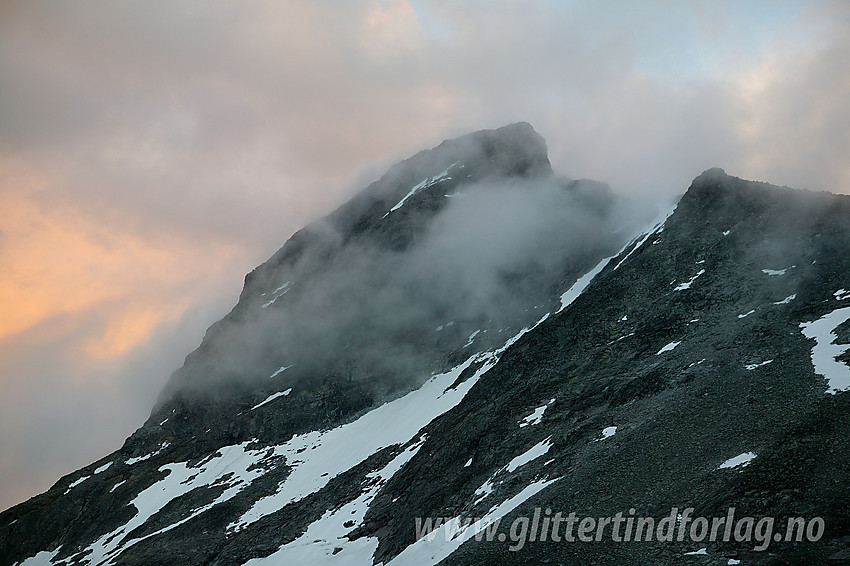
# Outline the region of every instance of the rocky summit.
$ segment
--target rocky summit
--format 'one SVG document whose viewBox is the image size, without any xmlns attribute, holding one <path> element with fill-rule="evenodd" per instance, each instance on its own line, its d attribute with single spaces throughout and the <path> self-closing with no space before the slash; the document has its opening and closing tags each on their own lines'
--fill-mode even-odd
<svg viewBox="0 0 850 566">
<path fill-rule="evenodd" d="M 848 564 L 850 554 L 850 197 L 745 181 L 714 168 L 697 176 L 681 198 L 657 215 L 599 182 L 558 177 L 550 167 L 545 141 L 526 123 L 452 139 L 398 164 L 336 211 L 299 231 L 271 258 L 248 275 L 237 304 L 175 372 L 146 422 L 117 451 L 57 481 L 50 490 L 0 514 L 0 565 L 180 565 L 744 564 Z"/>
</svg>

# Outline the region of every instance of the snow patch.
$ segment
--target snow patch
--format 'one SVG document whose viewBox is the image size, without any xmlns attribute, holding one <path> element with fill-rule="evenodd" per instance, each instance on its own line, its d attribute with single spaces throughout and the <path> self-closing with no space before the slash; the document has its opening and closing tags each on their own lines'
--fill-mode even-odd
<svg viewBox="0 0 850 566">
<path fill-rule="evenodd" d="M 472 345 L 476 336 L 481 332 L 481 330 L 477 330 L 473 332 L 472 332 L 468 338 L 468 342 L 462 347 L 464 348 L 468 347 Z"/>
<path fill-rule="evenodd" d="M 650 236 L 662 232 L 666 221 L 675 211 L 678 203 L 663 212 L 657 217 L 646 231 L 634 238 L 625 245 L 614 255 L 603 259 L 590 271 L 576 281 L 561 297 L 561 306 L 557 312 L 561 312 L 579 296 L 595 277 L 598 273 L 602 271 L 612 259 L 620 256 L 627 249 L 633 245 L 631 249 L 617 264 L 613 269 L 616 270 L 638 249 L 643 245 Z"/>
<path fill-rule="evenodd" d="M 764 366 L 773 362 L 773 360 L 772 359 L 759 363 L 748 364 L 743 367 L 747 370 L 751 371 L 759 367 L 760 367 Z"/>
<path fill-rule="evenodd" d="M 692 555 L 708 555 L 707 548 L 708 547 L 704 547 L 696 551 L 688 552 L 684 553 L 685 556 Z"/>
<path fill-rule="evenodd" d="M 454 167 L 459 164 L 459 162 L 455 162 L 444 170 L 444 171 L 432 177 L 426 179 L 414 186 L 406 196 L 404 197 L 381 218 L 383 218 L 402 207 L 408 199 L 415 195 L 419 191 L 429 187 L 443 180 L 452 180 L 448 175 L 449 171 Z"/>
<path fill-rule="evenodd" d="M 65 491 L 63 495 L 67 495 L 73 488 L 79 485 L 92 476 L 84 476 L 69 484 L 69 485 L 66 491 Z"/>
<path fill-rule="evenodd" d="M 848 298 L 850 298 L 850 291 L 848 291 L 842 288 L 835 292 L 834 295 L 835 296 L 837 300 L 844 300 Z"/>
<path fill-rule="evenodd" d="M 218 450 L 213 457 L 207 458 L 196 466 L 189 466 L 187 462 L 171 463 L 161 466 L 158 471 L 169 472 L 166 476 L 137 494 L 130 504 L 138 511 L 128 522 L 96 540 L 85 552 L 90 552 L 86 559 L 91 565 L 98 566 L 110 562 L 124 551 L 141 541 L 168 531 L 192 519 L 216 505 L 233 497 L 267 471 L 261 464 L 270 454 L 268 449 L 246 450 L 249 441 L 241 444 L 224 447 Z M 184 518 L 147 535 L 129 540 L 121 535 L 129 533 L 146 522 L 170 502 L 195 489 L 214 485 L 225 485 L 225 490 L 212 502 L 189 512 Z"/>
<path fill-rule="evenodd" d="M 635 332 L 631 332 L 627 334 L 626 334 L 615 339 L 608 343 L 607 346 L 609 346 L 625 339 L 635 335 Z"/>
<path fill-rule="evenodd" d="M 482 485 L 478 487 L 474 493 L 475 499 L 473 506 L 477 505 L 492 493 L 496 484 L 501 483 L 501 480 L 495 479 L 505 472 L 512 473 L 521 467 L 538 458 L 546 454 L 551 446 L 551 436 L 533 446 L 525 452 L 515 457 L 507 464 L 496 470 Z"/>
<path fill-rule="evenodd" d="M 613 436 L 616 434 L 617 428 L 616 426 L 611 426 L 603 429 L 601 433 L 603 435 L 600 437 L 594 441 L 599 441 L 604 440 Z"/>
<path fill-rule="evenodd" d="M 561 297 L 561 305 L 557 312 L 561 312 L 575 300 L 582 293 L 595 277 L 615 256 L 611 256 L 602 260 L 590 271 L 578 279 Z"/>
<path fill-rule="evenodd" d="M 273 297 L 268 301 L 260 306 L 262 308 L 266 308 L 270 306 L 275 303 L 277 299 L 286 294 L 291 288 L 292 284 L 290 281 L 287 281 L 272 292 Z"/>
<path fill-rule="evenodd" d="M 834 331 L 850 318 L 850 306 L 832 311 L 815 321 L 800 323 L 803 335 L 810 339 L 814 339 L 816 343 L 812 350 L 811 357 L 815 372 L 826 378 L 829 386 L 826 393 L 833 394 L 850 389 L 850 367 L 836 359 L 850 349 L 850 344 L 836 344 L 837 336 Z"/>
<path fill-rule="evenodd" d="M 312 432 L 294 437 L 284 444 L 249 450 L 246 443 L 221 448 L 211 456 L 192 466 L 187 462 L 169 463 L 158 468 L 166 476 L 138 493 L 130 503 L 137 511 L 128 522 L 94 541 L 85 551 L 87 563 L 98 566 L 114 561 L 124 551 L 141 541 L 178 527 L 235 496 L 278 463 L 276 458 L 283 457 L 292 471 L 275 493 L 256 501 L 230 528 L 240 528 L 276 511 L 290 502 L 297 501 L 325 487 L 331 479 L 359 464 L 383 448 L 408 444 L 425 425 L 457 405 L 482 375 L 497 363 L 502 353 L 525 334 L 548 318 L 548 313 L 535 324 L 524 328 L 498 349 L 477 354 L 448 372 L 434 376 L 417 390 L 373 410 L 354 421 L 330 430 Z M 188 511 L 177 521 L 139 538 L 130 539 L 127 535 L 148 521 L 170 502 L 193 490 L 215 485 L 225 488 L 214 501 Z M 389 477 L 415 453 L 412 446 L 371 478 L 358 499 L 345 508 L 361 514 L 371 501 L 373 484 Z M 364 538 L 342 547 L 346 550 L 336 553 L 341 557 L 350 557 L 352 562 L 370 564 L 377 540 Z M 550 483 L 544 480 L 531 485 L 518 495 L 491 511 L 490 517 L 499 517 Z M 312 526 L 310 532 L 340 532 L 336 522 L 343 514 L 330 512 Z M 450 388 L 464 370 L 475 362 L 481 363 L 475 374 L 456 388 Z M 536 457 L 535 449 L 543 453 L 543 446 L 538 445 L 512 461 L 516 467 Z M 155 452 L 126 460 L 128 465 L 149 459 L 169 446 L 166 441 Z"/>
<path fill-rule="evenodd" d="M 292 367 L 292 365 L 288 365 L 290 366 L 282 366 L 274 372 L 269 376 L 269 380 L 275 377 L 288 369 Z"/>
<path fill-rule="evenodd" d="M 727 460 L 720 465 L 717 469 L 729 469 L 741 467 L 742 468 L 750 464 L 757 456 L 754 452 L 746 452 Z"/>
<path fill-rule="evenodd" d="M 371 565 L 373 555 L 378 546 L 378 539 L 373 537 L 362 537 L 355 540 L 349 540 L 347 535 L 361 524 L 372 501 L 384 484 L 415 455 L 426 439 L 424 434 L 417 443 L 407 448 L 382 469 L 368 474 L 363 484 L 363 489 L 358 497 L 336 510 L 326 511 L 320 519 L 310 524 L 302 535 L 266 557 L 249 560 L 244 566 L 251 566 L 288 564 Z"/>
<path fill-rule="evenodd" d="M 476 498 L 473 504 L 474 506 L 478 504 L 492 493 L 495 485 L 495 481 L 494 480 L 495 474 L 487 479 L 484 484 L 478 487 L 474 493 L 474 495 Z M 503 470 L 501 469 L 495 473 L 499 473 Z"/>
<path fill-rule="evenodd" d="M 114 462 L 110 461 L 94 470 L 93 474 L 95 475 L 103 472 L 109 468 L 113 463 Z"/>
<path fill-rule="evenodd" d="M 738 319 L 742 319 L 747 317 L 752 314 L 755 313 L 755 309 L 751 309 L 751 310 L 743 314 L 736 315 Z"/>
<path fill-rule="evenodd" d="M 127 465 L 133 465 L 139 462 L 147 460 L 159 454 L 166 448 L 171 444 L 165 441 L 159 448 L 159 449 L 154 452 L 141 456 L 128 459 L 125 463 Z"/>
<path fill-rule="evenodd" d="M 762 269 L 762 273 L 766 274 L 769 276 L 782 276 L 786 274 L 788 268 L 784 268 L 786 269 L 777 270 L 767 269 Z"/>
<path fill-rule="evenodd" d="M 505 516 L 533 496 L 561 478 L 539 480 L 530 484 L 517 494 L 500 504 L 491 508 L 483 518 L 471 524 L 467 524 L 459 517 L 445 523 L 438 529 L 405 548 L 402 552 L 389 562 L 386 566 L 431 566 L 443 560 L 459 548 L 468 540 L 475 536 L 476 532 L 481 532 L 489 525 Z"/>
<path fill-rule="evenodd" d="M 53 559 L 55 559 L 61 548 L 61 546 L 51 552 L 47 551 L 42 551 L 33 556 L 28 558 L 21 563 L 20 564 L 16 563 L 16 566 L 48 566 L 52 564 Z"/>
<path fill-rule="evenodd" d="M 775 305 L 789 304 L 792 300 L 796 299 L 796 294 L 793 294 L 780 301 L 772 303 Z"/>
<path fill-rule="evenodd" d="M 681 344 L 681 341 L 675 341 L 666 345 L 659 350 L 655 355 L 659 355 L 666 352 L 671 351 Z"/>
<path fill-rule="evenodd" d="M 651 226 L 642 236 L 637 236 L 640 238 L 624 258 L 618 262 L 614 269 L 616 270 L 653 235 L 662 231 L 666 220 L 675 212 L 678 203 L 666 210 L 663 210 L 653 222 Z M 634 239 L 626 245 L 617 255 L 618 256 L 635 241 Z"/>
<path fill-rule="evenodd" d="M 289 395 L 293 389 L 289 388 L 284 391 L 275 393 L 267 397 L 265 400 L 251 408 L 250 410 L 256 409 L 280 397 Z"/>
<path fill-rule="evenodd" d="M 553 398 L 547 403 L 541 406 L 536 408 L 531 414 L 525 417 L 518 423 L 521 428 L 531 425 L 535 425 L 540 423 L 547 408 L 553 403 L 554 403 L 555 399 Z"/>
<path fill-rule="evenodd" d="M 680 291 L 689 289 L 694 282 L 703 274 L 705 273 L 705 269 L 700 269 L 688 282 L 677 285 L 674 289 L 674 291 Z"/>
<path fill-rule="evenodd" d="M 508 473 L 512 473 L 519 468 L 536 459 L 546 454 L 551 446 L 550 440 L 551 436 L 532 447 L 522 454 L 512 459 L 505 468 Z"/>
<path fill-rule="evenodd" d="M 237 520 L 229 525 L 228 529 L 241 529 L 293 502 L 297 501 L 324 488 L 331 479 L 359 464 L 383 448 L 407 443 L 426 425 L 458 404 L 480 377 L 496 364 L 502 353 L 525 334 L 548 318 L 548 313 L 530 328 L 526 327 L 510 339 L 499 349 L 474 355 L 448 372 L 433 376 L 418 389 L 373 410 L 354 421 L 330 430 L 311 432 L 295 436 L 285 443 L 274 448 L 274 454 L 285 456 L 287 463 L 292 469 L 289 475 L 278 487 L 277 492 L 260 499 Z M 474 375 L 455 388 L 451 388 L 461 373 L 474 362 L 483 362 Z"/>
</svg>

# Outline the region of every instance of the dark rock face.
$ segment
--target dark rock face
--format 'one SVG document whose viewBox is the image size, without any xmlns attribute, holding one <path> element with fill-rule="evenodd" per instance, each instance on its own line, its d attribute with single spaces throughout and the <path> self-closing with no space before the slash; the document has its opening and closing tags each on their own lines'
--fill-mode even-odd
<svg viewBox="0 0 850 566">
<path fill-rule="evenodd" d="M 850 244 L 850 198 L 778 188 L 728 177 L 717 169 L 699 175 L 663 228 L 636 250 L 628 249 L 610 264 L 567 310 L 548 320 L 513 346 L 453 412 L 426 431 L 432 440 L 387 486 L 386 495 L 406 485 L 428 486 L 414 499 L 366 514 L 374 522 L 363 534 L 384 532 L 376 557 L 392 557 L 414 541 L 409 516 L 483 516 L 490 501 L 470 507 L 475 489 L 515 455 L 550 437 L 549 466 L 537 461 L 524 468 L 524 482 L 504 477 L 502 501 L 537 477 L 559 478 L 557 482 L 515 514 L 530 516 L 534 505 L 598 518 L 635 508 L 638 516 L 664 516 L 672 508 L 694 507 L 701 517 L 723 517 L 730 506 L 742 517 L 823 517 L 828 531 L 819 544 L 776 544 L 767 551 L 749 556 L 754 544 L 641 543 L 629 545 L 606 540 L 589 544 L 537 543 L 516 554 L 505 545 L 471 541 L 448 559 L 447 564 L 468 564 L 486 555 L 488 563 L 536 564 L 552 556 L 562 563 L 665 563 L 684 558 L 682 553 L 708 546 L 716 556 L 747 555 L 750 563 L 817 563 L 835 550 L 850 528 L 844 503 L 850 494 L 841 470 L 847 464 L 848 394 L 824 395 L 824 380 L 811 370 L 812 343 L 800 331 L 799 322 L 814 320 L 842 305 L 833 294 L 850 273 L 847 254 L 837 251 Z M 533 434 L 515 424 L 549 398 L 555 399 Z M 464 438 L 464 447 L 438 445 L 438 440 L 474 421 L 476 432 Z M 747 451 L 759 455 L 748 467 L 733 471 L 716 469 L 726 460 Z M 608 426 L 618 427 L 614 437 L 594 443 Z M 425 477 L 457 477 L 456 483 L 425 482 Z M 468 455 L 474 455 L 471 467 L 462 469 Z"/>
<path fill-rule="evenodd" d="M 848 546 L 850 408 L 840 361 L 830 368 L 819 347 L 848 340 L 850 282 L 850 198 L 743 181 L 714 168 L 698 176 L 667 219 L 629 242 L 628 205 L 602 185 L 553 177 L 543 140 L 526 123 L 455 139 L 401 163 L 325 220 L 300 231 L 267 262 L 249 274 L 237 307 L 209 330 L 203 344 L 173 377 L 149 420 L 121 450 L 57 482 L 49 491 L 0 515 L 0 565 L 26 559 L 65 564 L 245 564 L 347 563 L 448 564 L 802 564 L 837 563 Z M 507 535 L 526 517 L 573 513 L 581 517 L 664 517 L 693 507 L 693 517 L 724 517 L 732 506 L 737 517 L 776 517 L 775 533 L 784 535 L 787 517 L 822 518 L 824 529 L 816 542 L 753 541 L 691 540 L 615 542 L 608 531 L 595 542 L 544 541 Z M 417 541 L 416 518 L 496 519 L 506 540 L 476 540 L 471 530 Z"/>
</svg>

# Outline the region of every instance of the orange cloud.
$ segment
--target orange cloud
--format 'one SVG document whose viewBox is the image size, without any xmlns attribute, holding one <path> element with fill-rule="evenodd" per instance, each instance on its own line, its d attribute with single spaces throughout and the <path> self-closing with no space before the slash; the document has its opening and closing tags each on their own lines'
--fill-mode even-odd
<svg viewBox="0 0 850 566">
<path fill-rule="evenodd" d="M 103 321 L 85 340 L 84 358 L 103 359 L 122 355 L 149 339 L 161 323 L 178 320 L 203 294 L 198 288 L 220 276 L 236 255 L 236 247 L 217 242 L 206 247 L 166 237 L 151 241 L 131 232 L 107 228 L 96 219 L 70 207 L 51 208 L 38 202 L 38 195 L 51 181 L 23 168 L 4 163 L 0 170 L 0 235 L 0 313 L 0 342 L 59 315 L 77 316 L 97 309 Z"/>
<path fill-rule="evenodd" d="M 106 326 L 103 331 L 91 337 L 86 344 L 85 351 L 86 357 L 98 360 L 117 357 L 127 353 L 135 347 L 148 341 L 161 323 L 176 321 L 182 316 L 189 305 L 187 298 L 183 296 L 182 300 L 176 300 L 166 304 L 140 302 L 128 304 L 111 315 L 106 322 Z"/>
</svg>

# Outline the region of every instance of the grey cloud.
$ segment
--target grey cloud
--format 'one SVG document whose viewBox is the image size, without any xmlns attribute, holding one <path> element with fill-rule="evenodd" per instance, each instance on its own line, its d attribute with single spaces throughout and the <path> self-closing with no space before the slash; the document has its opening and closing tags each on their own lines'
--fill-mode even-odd
<svg viewBox="0 0 850 566">
<path fill-rule="evenodd" d="M 457 189 L 451 198 L 441 196 L 445 206 L 402 252 L 393 243 L 398 235 L 391 218 L 375 227 L 377 240 L 367 233 L 348 243 L 334 225 L 323 222 L 312 225 L 300 239 L 309 246 L 296 262 L 265 268 L 250 285 L 240 309 L 209 333 L 201 357 L 190 357 L 160 400 L 166 401 L 175 390 L 225 396 L 233 384 L 267 382 L 268 375 L 282 365 L 293 366 L 282 379 L 289 381 L 325 379 L 342 367 L 352 378 L 369 380 L 369 387 L 390 391 L 407 388 L 429 373 L 453 339 L 459 348 L 473 331 L 496 333 L 535 321 L 554 294 L 555 285 L 569 275 L 578 276 L 603 254 L 615 251 L 633 229 L 647 220 L 649 208 L 634 202 L 615 202 L 604 185 L 547 178 L 530 180 L 486 181 Z M 286 293 L 277 298 L 273 290 L 286 286 Z M 415 215 L 406 224 L 415 226 L 422 220 Z M 267 294 L 257 302 L 261 289 Z M 271 296 L 276 300 L 261 306 Z"/>
<path fill-rule="evenodd" d="M 105 304 L 81 317 L 58 316 L 0 343 L 0 373 L 3 377 L 3 394 L 0 398 L 0 509 L 4 509 L 48 488 L 62 476 L 98 459 L 120 447 L 126 437 L 144 421 L 171 371 L 180 364 L 187 351 L 196 347 L 205 327 L 223 314 L 221 305 L 203 305 L 192 309 L 177 321 L 161 324 L 151 339 L 123 358 L 98 361 L 80 359 L 87 339 L 102 329 L 110 315 L 110 304 Z"/>
</svg>

